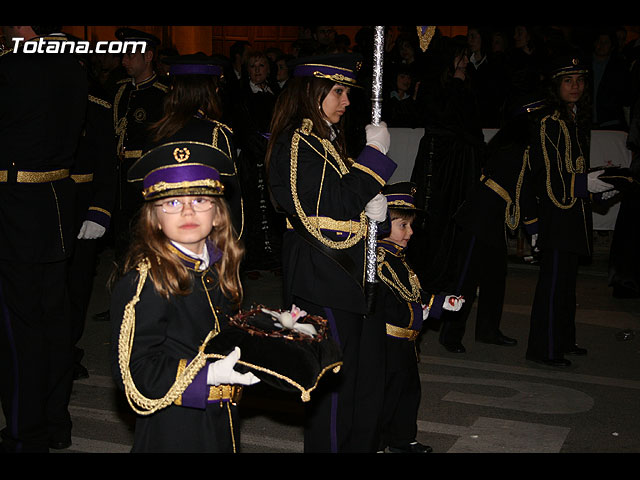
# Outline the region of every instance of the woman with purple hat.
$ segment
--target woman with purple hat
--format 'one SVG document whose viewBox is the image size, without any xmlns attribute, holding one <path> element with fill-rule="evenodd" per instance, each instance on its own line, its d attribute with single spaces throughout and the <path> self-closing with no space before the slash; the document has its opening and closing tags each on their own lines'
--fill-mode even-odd
<svg viewBox="0 0 640 480">
<path fill-rule="evenodd" d="M 356 160 L 348 158 L 344 130 L 344 119 L 349 103 L 350 90 L 357 87 L 356 76 L 362 58 L 355 54 L 331 54 L 297 59 L 292 65 L 292 78 L 278 99 L 271 124 L 271 135 L 267 152 L 267 169 L 272 197 L 286 217 L 287 229 L 283 237 L 283 289 L 285 305 L 295 304 L 306 311 L 328 319 L 332 336 L 342 349 L 343 363 L 342 371 L 328 382 L 321 384 L 307 411 L 305 430 L 305 452 L 340 452 L 375 451 L 377 444 L 363 434 L 354 421 L 361 376 L 359 370 L 369 368 L 361 359 L 361 334 L 367 310 L 364 291 L 366 233 L 369 218 L 378 221 L 386 220 L 386 200 L 379 192 L 395 170 L 396 164 L 386 156 L 391 140 L 385 124 L 366 126 L 366 145 Z"/>
</svg>

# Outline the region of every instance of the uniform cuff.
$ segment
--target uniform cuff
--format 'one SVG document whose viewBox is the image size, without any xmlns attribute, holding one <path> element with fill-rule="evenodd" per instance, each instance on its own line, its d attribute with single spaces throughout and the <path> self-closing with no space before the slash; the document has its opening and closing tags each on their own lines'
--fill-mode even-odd
<svg viewBox="0 0 640 480">
<path fill-rule="evenodd" d="M 180 404 L 183 406 L 192 408 L 205 409 L 207 405 L 207 401 L 209 392 L 209 386 L 207 383 L 207 378 L 208 362 L 206 367 L 201 369 L 194 378 L 190 385 L 186 388 L 182 394 Z"/>
<path fill-rule="evenodd" d="M 383 187 L 395 171 L 397 167 L 396 163 L 384 154 L 372 147 L 367 145 L 364 148 L 353 165 L 353 167 L 365 172 L 370 175 Z"/>
<path fill-rule="evenodd" d="M 530 235 L 537 234 L 538 232 L 539 227 L 538 220 L 536 217 L 535 219 L 527 220 L 523 222 L 523 225 L 527 234 Z"/>
<path fill-rule="evenodd" d="M 587 179 L 587 173 L 578 173 L 574 175 L 573 180 L 572 191 L 573 197 L 582 198 L 588 198 L 589 196 L 588 186 Z"/>
<path fill-rule="evenodd" d="M 107 210 L 102 209 L 98 207 L 89 207 L 87 214 L 85 219 L 92 221 L 102 226 L 106 229 L 108 229 L 110 223 L 111 215 Z"/>
</svg>

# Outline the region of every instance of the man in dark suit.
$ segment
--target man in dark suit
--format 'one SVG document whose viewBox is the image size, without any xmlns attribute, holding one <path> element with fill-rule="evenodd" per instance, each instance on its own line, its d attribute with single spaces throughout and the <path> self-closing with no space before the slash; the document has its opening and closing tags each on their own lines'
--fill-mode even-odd
<svg viewBox="0 0 640 480">
<path fill-rule="evenodd" d="M 130 49 L 123 55 L 122 63 L 129 77 L 118 82 L 118 88 L 113 103 L 113 115 L 115 132 L 117 137 L 117 150 L 119 175 L 117 203 L 114 218 L 114 226 L 116 261 L 124 254 L 128 245 L 131 220 L 135 215 L 141 203 L 138 185 L 128 183 L 126 179 L 127 171 L 142 154 L 143 148 L 148 139 L 149 125 L 161 119 L 163 112 L 163 98 L 168 89 L 165 83 L 165 76 L 159 76 L 155 70 L 155 56 L 160 40 L 152 34 L 129 28 L 121 28 L 116 31 L 116 37 L 121 41 L 142 41 L 147 43 L 143 53 L 139 47 L 134 52 Z"/>
<path fill-rule="evenodd" d="M 15 51 L 8 51 L 0 57 L 0 171 L 0 336 L 0 396 L 7 426 L 0 432 L 3 450 L 11 452 L 46 452 L 51 448 L 64 448 L 71 445 L 71 422 L 68 406 L 72 382 L 72 351 L 69 316 L 65 314 L 66 265 L 72 247 L 74 182 L 69 175 L 84 120 L 88 92 L 86 74 L 76 57 L 68 53 L 25 53 L 21 47 L 30 40 L 53 46 L 68 39 L 62 34 L 54 33 L 58 27 L 3 26 L 6 39 L 24 38 Z"/>
</svg>

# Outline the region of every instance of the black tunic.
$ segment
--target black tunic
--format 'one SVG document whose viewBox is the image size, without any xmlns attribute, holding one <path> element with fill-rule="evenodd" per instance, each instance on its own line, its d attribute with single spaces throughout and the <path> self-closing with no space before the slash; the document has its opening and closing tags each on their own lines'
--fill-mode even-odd
<svg viewBox="0 0 640 480">
<path fill-rule="evenodd" d="M 176 254 L 190 267 L 193 281 L 193 290 L 189 295 L 165 299 L 156 292 L 151 281 L 147 279 L 140 295 L 140 299 L 135 308 L 135 335 L 130 363 L 131 374 L 137 389 L 145 396 L 151 398 L 161 398 L 166 394 L 184 365 L 193 359 L 209 332 L 219 327 L 224 328 L 227 316 L 236 312 L 217 285 L 217 275 L 213 264 L 220 259 L 220 252 L 209 244 L 210 267 L 203 271 L 197 270 L 199 264 L 175 249 Z M 136 423 L 133 452 L 232 452 L 235 406 L 229 403 L 230 412 L 219 403 L 208 403 L 209 389 L 206 384 L 207 363 L 182 395 L 180 404 L 174 404 L 149 415 L 138 415 Z M 125 307 L 135 294 L 138 278 L 137 271 L 131 271 L 117 282 L 111 298 L 112 338 L 112 373 L 120 388 L 124 388 L 118 361 L 118 341 Z"/>
</svg>

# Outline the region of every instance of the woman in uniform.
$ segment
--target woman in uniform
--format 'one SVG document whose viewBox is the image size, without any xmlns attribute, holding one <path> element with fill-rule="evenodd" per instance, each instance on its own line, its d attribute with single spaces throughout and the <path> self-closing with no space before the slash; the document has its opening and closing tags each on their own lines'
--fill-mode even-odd
<svg viewBox="0 0 640 480">
<path fill-rule="evenodd" d="M 355 161 L 347 157 L 343 124 L 351 87 L 356 88 L 356 73 L 361 57 L 354 54 L 333 54 L 299 59 L 293 67 L 293 77 L 278 99 L 273 116 L 267 154 L 269 183 L 273 199 L 287 218 L 287 230 L 283 237 L 283 289 L 285 305 L 294 304 L 329 321 L 332 337 L 340 345 L 343 356 L 343 366 L 334 383 L 324 382 L 309 406 L 305 428 L 305 452 L 339 452 L 370 451 L 377 446 L 369 439 L 362 438 L 354 424 L 359 374 L 359 368 L 367 369 L 366 361 L 360 361 L 360 339 L 367 308 L 364 291 L 366 232 L 369 218 L 379 221 L 386 219 L 386 200 L 379 192 L 395 170 L 396 164 L 386 156 L 391 141 L 385 124 L 366 126 L 366 145 Z"/>
</svg>

